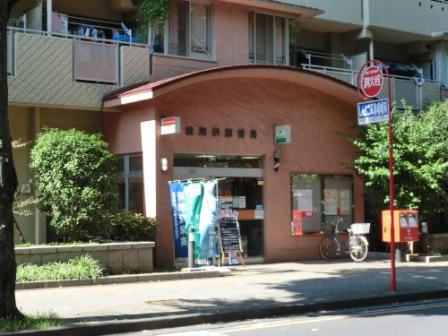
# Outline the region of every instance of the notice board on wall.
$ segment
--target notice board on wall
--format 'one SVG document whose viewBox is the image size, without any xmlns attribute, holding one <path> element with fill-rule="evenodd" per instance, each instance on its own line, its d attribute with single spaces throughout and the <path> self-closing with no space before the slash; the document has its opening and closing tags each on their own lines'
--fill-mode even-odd
<svg viewBox="0 0 448 336">
<path fill-rule="evenodd" d="M 241 238 L 239 224 L 237 218 L 232 216 L 224 217 L 218 218 L 217 222 L 219 233 L 220 240 L 221 244 L 222 253 L 237 252 L 242 251 Z"/>
</svg>

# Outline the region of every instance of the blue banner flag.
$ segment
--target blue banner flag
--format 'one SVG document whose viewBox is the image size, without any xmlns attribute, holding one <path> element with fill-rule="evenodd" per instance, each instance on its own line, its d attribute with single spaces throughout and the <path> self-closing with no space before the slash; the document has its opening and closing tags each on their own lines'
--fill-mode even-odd
<svg viewBox="0 0 448 336">
<path fill-rule="evenodd" d="M 188 234 L 186 228 L 186 212 L 185 214 L 186 209 L 184 187 L 181 182 L 169 182 L 170 193 L 170 197 L 172 213 L 173 231 L 174 242 L 175 250 L 175 258 L 188 258 Z"/>
</svg>

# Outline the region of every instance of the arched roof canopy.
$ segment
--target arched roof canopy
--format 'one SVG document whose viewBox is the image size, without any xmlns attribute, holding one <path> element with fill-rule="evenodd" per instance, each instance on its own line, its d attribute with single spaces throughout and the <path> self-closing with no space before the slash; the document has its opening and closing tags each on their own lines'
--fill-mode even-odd
<svg viewBox="0 0 448 336">
<path fill-rule="evenodd" d="M 118 90 L 105 96 L 103 100 L 103 106 L 106 108 L 112 108 L 134 103 L 153 100 L 165 94 L 199 83 L 224 79 L 236 79 L 247 78 L 270 80 L 276 80 L 288 82 L 321 92 L 325 96 L 332 96 L 340 100 L 353 105 L 360 101 L 360 98 L 355 87 L 344 82 L 331 77 L 310 71 L 288 66 L 262 65 L 242 65 L 240 66 L 233 66 L 213 68 L 165 79 L 159 81 L 142 83 Z"/>
</svg>

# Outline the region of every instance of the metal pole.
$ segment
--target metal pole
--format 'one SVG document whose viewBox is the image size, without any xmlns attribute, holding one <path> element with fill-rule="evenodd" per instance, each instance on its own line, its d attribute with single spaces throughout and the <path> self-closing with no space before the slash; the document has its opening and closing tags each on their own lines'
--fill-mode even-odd
<svg viewBox="0 0 448 336">
<path fill-rule="evenodd" d="M 390 249 L 391 271 L 391 280 L 390 289 L 392 292 L 396 292 L 396 281 L 395 258 L 395 239 L 394 216 L 394 186 L 393 163 L 393 136 L 392 113 L 392 103 L 391 84 L 391 80 L 390 75 L 386 67 L 381 63 L 383 68 L 386 72 L 388 79 L 389 116 L 388 121 L 388 132 L 389 154 L 389 198 L 390 202 L 389 206 L 390 210 L 391 226 L 391 242 Z"/>
<path fill-rule="evenodd" d="M 389 104 L 388 109 L 388 134 L 389 156 L 389 200 L 391 232 L 390 258 L 391 264 L 391 279 L 390 290 L 396 293 L 396 282 L 395 259 L 395 239 L 394 216 L 394 187 L 393 164 L 393 136 L 392 113 L 392 94 L 391 77 L 387 68 L 381 61 L 372 59 L 364 64 L 359 71 L 357 80 L 358 88 L 358 92 L 363 94 L 363 98 L 373 98 L 364 92 L 361 88 L 360 82 L 363 70 L 366 66 L 374 64 L 382 69 L 382 73 L 386 73 L 388 80 L 388 92 L 387 92 Z M 378 95 L 377 93 L 374 97 Z"/>
<path fill-rule="evenodd" d="M 421 228 L 422 236 L 422 241 L 423 247 L 422 245 L 424 255 L 428 255 L 429 254 L 428 235 L 428 227 L 426 222 L 422 222 L 422 230 Z"/>
<path fill-rule="evenodd" d="M 217 258 L 217 266 L 220 267 L 221 267 L 221 250 L 219 232 L 218 227 L 218 223 L 216 223 L 215 226 L 215 246 Z"/>
<path fill-rule="evenodd" d="M 47 30 L 48 34 L 51 34 L 52 32 L 52 20 L 53 4 L 52 0 L 47 0 L 46 3 L 47 24 Z"/>
<path fill-rule="evenodd" d="M 194 228 L 190 228 L 188 236 L 188 268 L 191 269 L 194 267 Z"/>
</svg>

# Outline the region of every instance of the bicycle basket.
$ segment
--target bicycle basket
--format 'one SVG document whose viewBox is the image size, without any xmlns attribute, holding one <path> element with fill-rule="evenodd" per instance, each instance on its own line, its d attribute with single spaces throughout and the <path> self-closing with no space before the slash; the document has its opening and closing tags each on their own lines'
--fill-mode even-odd
<svg viewBox="0 0 448 336">
<path fill-rule="evenodd" d="M 360 235 L 364 234 L 368 234 L 370 231 L 370 223 L 355 223 L 350 226 L 350 227 L 353 234 L 360 234 Z"/>
<path fill-rule="evenodd" d="M 324 223 L 323 226 L 323 230 L 325 234 L 331 236 L 335 234 L 336 229 L 336 225 L 329 223 Z"/>
</svg>

